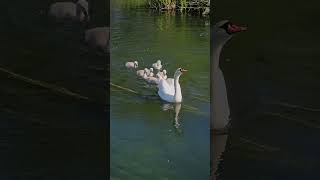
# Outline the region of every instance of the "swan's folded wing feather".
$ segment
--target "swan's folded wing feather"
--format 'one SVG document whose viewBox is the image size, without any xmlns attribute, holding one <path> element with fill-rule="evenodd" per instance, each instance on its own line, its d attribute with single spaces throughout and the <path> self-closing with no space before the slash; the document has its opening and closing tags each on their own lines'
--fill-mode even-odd
<svg viewBox="0 0 320 180">
<path fill-rule="evenodd" d="M 174 91 L 174 79 L 170 78 L 167 78 L 166 81 L 168 84 L 168 85 L 172 87 Z"/>
<path fill-rule="evenodd" d="M 159 90 L 160 93 L 161 91 L 161 94 L 166 95 L 173 96 L 175 92 L 174 91 L 174 86 L 173 81 L 171 82 L 163 79 L 159 82 L 158 86 Z"/>
</svg>

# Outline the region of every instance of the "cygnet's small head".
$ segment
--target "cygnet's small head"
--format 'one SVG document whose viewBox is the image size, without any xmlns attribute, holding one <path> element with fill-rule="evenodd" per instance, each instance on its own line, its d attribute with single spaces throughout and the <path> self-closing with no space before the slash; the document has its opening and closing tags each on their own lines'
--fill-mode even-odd
<svg viewBox="0 0 320 180">
<path fill-rule="evenodd" d="M 156 63 L 159 65 L 161 65 L 161 61 L 159 60 L 158 59 Z"/>
<path fill-rule="evenodd" d="M 138 61 L 134 61 L 134 67 L 137 68 L 138 66 Z"/>
<path fill-rule="evenodd" d="M 153 72 L 153 68 L 150 68 L 150 72 Z"/>
<path fill-rule="evenodd" d="M 232 38 L 233 35 L 239 32 L 242 32 L 247 30 L 247 27 L 245 27 L 239 26 L 234 24 L 228 20 L 222 20 L 215 24 L 213 28 L 213 41 L 215 41 L 215 44 L 223 44 L 225 43 Z"/>
<path fill-rule="evenodd" d="M 162 71 L 164 76 L 165 75 L 167 74 L 167 71 L 165 69 Z"/>
<path fill-rule="evenodd" d="M 175 71 L 174 78 L 179 77 L 184 73 L 188 71 L 182 68 L 179 68 Z"/>
</svg>

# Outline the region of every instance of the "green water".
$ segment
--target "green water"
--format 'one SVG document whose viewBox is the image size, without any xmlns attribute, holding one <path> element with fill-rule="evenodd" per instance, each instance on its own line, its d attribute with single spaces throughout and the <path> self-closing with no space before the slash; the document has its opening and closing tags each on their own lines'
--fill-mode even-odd
<svg viewBox="0 0 320 180">
<path fill-rule="evenodd" d="M 209 179 L 210 136 L 209 129 L 209 31 L 208 20 L 197 17 L 175 14 L 152 12 L 143 8 L 123 8 L 113 5 L 111 13 L 111 82 L 138 92 L 138 95 L 112 86 L 110 92 L 110 117 L 111 163 L 110 161 L 111 179 L 185 179 Z M 123 65 L 130 59 L 135 59 L 139 61 L 139 68 L 150 67 L 157 59 L 161 59 L 170 78 L 179 66 L 190 71 L 180 77 L 180 83 L 182 88 L 183 102 L 181 107 L 167 104 L 158 98 L 156 92 L 156 87 L 147 84 L 136 76 L 134 71 L 128 70 Z M 170 106 L 169 110 L 164 110 L 166 106 Z M 179 113 L 175 111 L 181 108 Z"/>
</svg>

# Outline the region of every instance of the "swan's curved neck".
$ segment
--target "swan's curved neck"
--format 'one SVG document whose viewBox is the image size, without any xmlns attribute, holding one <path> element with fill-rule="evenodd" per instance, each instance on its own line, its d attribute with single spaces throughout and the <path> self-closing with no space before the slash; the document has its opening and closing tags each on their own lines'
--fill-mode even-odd
<svg viewBox="0 0 320 180">
<path fill-rule="evenodd" d="M 224 45 L 215 45 L 214 43 L 213 48 L 212 54 L 213 62 L 213 72 L 216 73 L 218 68 L 219 68 L 219 60 L 220 56 L 223 46 Z"/>
<path fill-rule="evenodd" d="M 226 87 L 225 82 L 222 71 L 220 70 L 219 65 L 219 60 L 220 56 L 224 43 L 213 44 L 212 58 L 213 58 L 211 79 L 213 80 L 211 84 L 211 96 L 213 103 L 211 114 L 212 119 L 211 120 L 211 127 L 212 129 L 217 128 L 224 128 L 229 121 L 229 118 L 230 114 L 228 101 Z"/>
<path fill-rule="evenodd" d="M 174 84 L 175 92 L 174 96 L 175 102 L 181 102 L 182 98 L 181 88 L 179 82 L 179 80 L 180 76 L 176 76 L 175 78 L 174 76 Z"/>
</svg>

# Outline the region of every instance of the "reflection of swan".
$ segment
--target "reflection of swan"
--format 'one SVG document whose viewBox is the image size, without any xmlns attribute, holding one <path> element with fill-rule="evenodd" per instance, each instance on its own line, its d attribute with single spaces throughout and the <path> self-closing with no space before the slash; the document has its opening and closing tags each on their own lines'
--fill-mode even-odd
<svg viewBox="0 0 320 180">
<path fill-rule="evenodd" d="M 226 150 L 225 149 L 228 137 L 228 135 L 214 135 L 212 136 L 211 137 L 211 144 L 213 144 L 213 148 L 211 148 L 211 153 L 213 158 L 212 159 L 212 165 L 211 169 L 212 175 L 212 179 L 215 180 L 216 178 L 216 174 L 218 167 L 220 160 L 221 162 L 221 157 L 222 153 Z"/>
<path fill-rule="evenodd" d="M 227 129 L 226 129 L 230 119 L 229 120 L 230 112 L 228 102 L 226 87 L 224 77 L 222 72 L 219 66 L 219 60 L 221 51 L 226 42 L 231 39 L 234 33 L 240 32 L 246 30 L 246 28 L 237 26 L 228 21 L 224 20 L 226 21 L 221 21 L 216 24 L 213 29 L 213 36 L 212 34 L 213 46 L 212 55 L 213 59 L 211 64 L 213 65 L 212 70 L 213 70 L 212 75 L 213 84 L 212 91 L 213 107 L 212 111 L 213 115 L 211 121 L 211 128 L 213 131 L 213 135 L 211 136 L 212 142 L 212 150 L 211 154 L 213 155 L 212 164 L 212 179 L 215 180 L 217 175 L 215 175 L 222 153 L 224 152 L 228 136 L 225 134 Z"/>
<path fill-rule="evenodd" d="M 175 106 L 175 127 L 178 129 L 180 126 L 179 119 L 179 115 L 181 108 L 181 103 L 176 103 Z"/>
<path fill-rule="evenodd" d="M 211 129 L 220 129 L 225 127 L 229 122 L 229 117 L 230 113 L 229 108 L 225 83 L 224 77 L 222 72 L 219 66 L 219 59 L 221 51 L 226 42 L 231 39 L 234 33 L 240 32 L 246 30 L 246 28 L 237 26 L 228 21 L 224 20 L 219 22 L 214 26 L 213 31 L 213 48 L 212 52 L 213 56 L 212 64 L 213 66 L 212 71 L 213 88 L 212 86 L 213 111 L 212 109 L 213 115 L 211 126 Z"/>
<path fill-rule="evenodd" d="M 174 78 L 175 79 L 170 78 L 166 79 L 167 80 L 161 79 L 158 85 L 158 94 L 162 100 L 173 103 L 178 103 L 182 102 L 182 97 L 181 88 L 179 83 L 179 79 L 182 74 L 187 71 L 181 68 L 179 68 L 175 71 Z"/>
<path fill-rule="evenodd" d="M 170 110 L 171 108 L 171 110 L 174 109 L 175 113 L 174 121 L 174 125 L 176 129 L 179 129 L 180 125 L 179 120 L 179 115 L 181 108 L 181 103 L 172 104 L 166 103 L 167 104 L 163 104 L 162 109 L 164 111 Z"/>
</svg>

